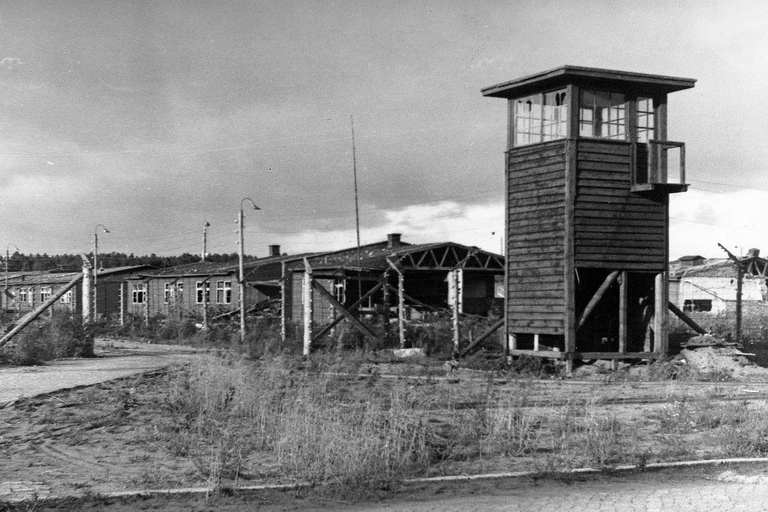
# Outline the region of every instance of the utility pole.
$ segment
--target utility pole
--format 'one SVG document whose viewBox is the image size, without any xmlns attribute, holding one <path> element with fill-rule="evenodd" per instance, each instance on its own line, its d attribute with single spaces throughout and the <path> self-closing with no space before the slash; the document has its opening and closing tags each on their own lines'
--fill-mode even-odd
<svg viewBox="0 0 768 512">
<path fill-rule="evenodd" d="M 5 288 L 4 293 L 5 297 L 4 299 L 5 309 L 8 309 L 8 299 L 12 297 L 12 296 L 8 290 L 9 285 L 8 280 L 8 276 L 9 250 L 12 245 L 18 253 L 19 249 L 12 243 L 7 245 L 6 251 L 5 270 Z"/>
<path fill-rule="evenodd" d="M 356 221 L 357 252 L 358 274 L 358 298 L 362 296 L 362 290 L 361 277 L 362 273 L 360 231 L 359 211 L 358 190 L 356 158 L 355 138 L 354 131 L 353 117 L 350 116 L 352 141 L 353 170 L 354 182 L 355 207 Z"/>
<path fill-rule="evenodd" d="M 98 229 L 100 225 L 104 233 L 111 233 L 103 224 L 98 224 L 95 226 L 94 239 L 93 264 L 93 318 L 95 322 L 98 316 L 97 289 L 98 259 Z"/>
<path fill-rule="evenodd" d="M 250 202 L 253 210 L 261 210 L 250 198 L 245 198 L 241 200 L 239 215 L 239 295 L 240 317 L 240 340 L 242 344 L 245 340 L 246 328 L 246 314 L 245 291 L 244 260 L 244 215 L 243 204 L 246 200 Z"/>
<path fill-rule="evenodd" d="M 731 260 L 735 262 L 737 269 L 736 309 L 736 343 L 740 343 L 741 341 L 742 306 L 742 297 L 743 279 L 745 271 L 743 264 L 740 259 L 723 246 L 722 244 L 718 243 L 719 247 L 726 252 Z"/>
</svg>

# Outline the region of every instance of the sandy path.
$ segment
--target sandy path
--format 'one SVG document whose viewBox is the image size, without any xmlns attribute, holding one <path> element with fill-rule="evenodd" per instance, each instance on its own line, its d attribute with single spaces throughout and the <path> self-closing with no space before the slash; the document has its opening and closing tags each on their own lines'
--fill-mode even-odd
<svg viewBox="0 0 768 512">
<path fill-rule="evenodd" d="M 0 369 L 0 408 L 9 403 L 23 397 L 29 397 L 77 387 L 91 385 L 110 380 L 154 370 L 187 360 L 198 352 L 194 349 L 182 346 L 147 344 L 138 342 L 96 339 L 96 357 L 91 359 L 74 359 L 60 360 L 42 366 L 24 367 Z"/>
</svg>

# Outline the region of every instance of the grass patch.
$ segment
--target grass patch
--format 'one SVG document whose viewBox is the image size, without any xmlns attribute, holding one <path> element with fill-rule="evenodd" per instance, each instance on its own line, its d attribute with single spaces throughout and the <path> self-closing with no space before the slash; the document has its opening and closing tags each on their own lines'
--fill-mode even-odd
<svg viewBox="0 0 768 512">
<path fill-rule="evenodd" d="M 93 331 L 82 324 L 81 318 L 63 311 L 57 312 L 52 316 L 41 317 L 29 325 L 0 350 L 0 364 L 30 366 L 65 357 L 93 357 L 94 353 Z"/>
</svg>

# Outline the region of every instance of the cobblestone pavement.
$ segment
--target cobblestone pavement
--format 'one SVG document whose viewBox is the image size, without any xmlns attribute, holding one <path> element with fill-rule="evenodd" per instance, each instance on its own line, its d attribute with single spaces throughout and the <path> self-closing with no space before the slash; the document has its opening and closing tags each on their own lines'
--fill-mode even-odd
<svg viewBox="0 0 768 512">
<path fill-rule="evenodd" d="M 87 359 L 67 359 L 40 366 L 8 368 L 0 369 L 0 407 L 18 399 L 75 387 L 91 385 L 109 380 L 158 369 L 186 359 L 193 355 L 195 351 L 187 347 L 98 339 L 96 343 L 96 357 Z"/>
<path fill-rule="evenodd" d="M 617 511 L 626 512 L 751 511 L 768 511 L 768 477 L 765 472 L 766 464 L 754 467 L 746 465 L 731 471 L 721 467 L 662 471 L 580 479 L 573 481 L 543 479 L 535 481 L 515 479 L 487 483 L 478 488 L 464 486 L 458 489 L 436 487 L 430 496 L 422 495 L 419 499 L 364 506 L 341 506 L 337 510 L 358 510 L 368 512 L 497 512 L 562 511 L 585 512 Z"/>
</svg>

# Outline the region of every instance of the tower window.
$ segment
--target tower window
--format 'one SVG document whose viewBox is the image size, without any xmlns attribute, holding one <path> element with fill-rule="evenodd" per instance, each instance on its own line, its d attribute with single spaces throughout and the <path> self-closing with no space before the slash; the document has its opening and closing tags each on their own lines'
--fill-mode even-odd
<svg viewBox="0 0 768 512">
<path fill-rule="evenodd" d="M 653 106 L 653 100 L 650 98 L 637 97 L 637 141 L 645 143 L 654 138 L 654 130 L 655 120 Z"/>
<path fill-rule="evenodd" d="M 625 140 L 627 135 L 626 125 L 627 113 L 625 94 L 584 90 L 581 93 L 579 126 L 580 136 L 602 138 L 614 140 Z"/>
<path fill-rule="evenodd" d="M 562 89 L 541 94 L 532 95 L 514 100 L 513 129 L 514 147 L 553 140 L 565 138 L 567 134 L 567 116 L 568 116 L 566 91 Z"/>
</svg>

